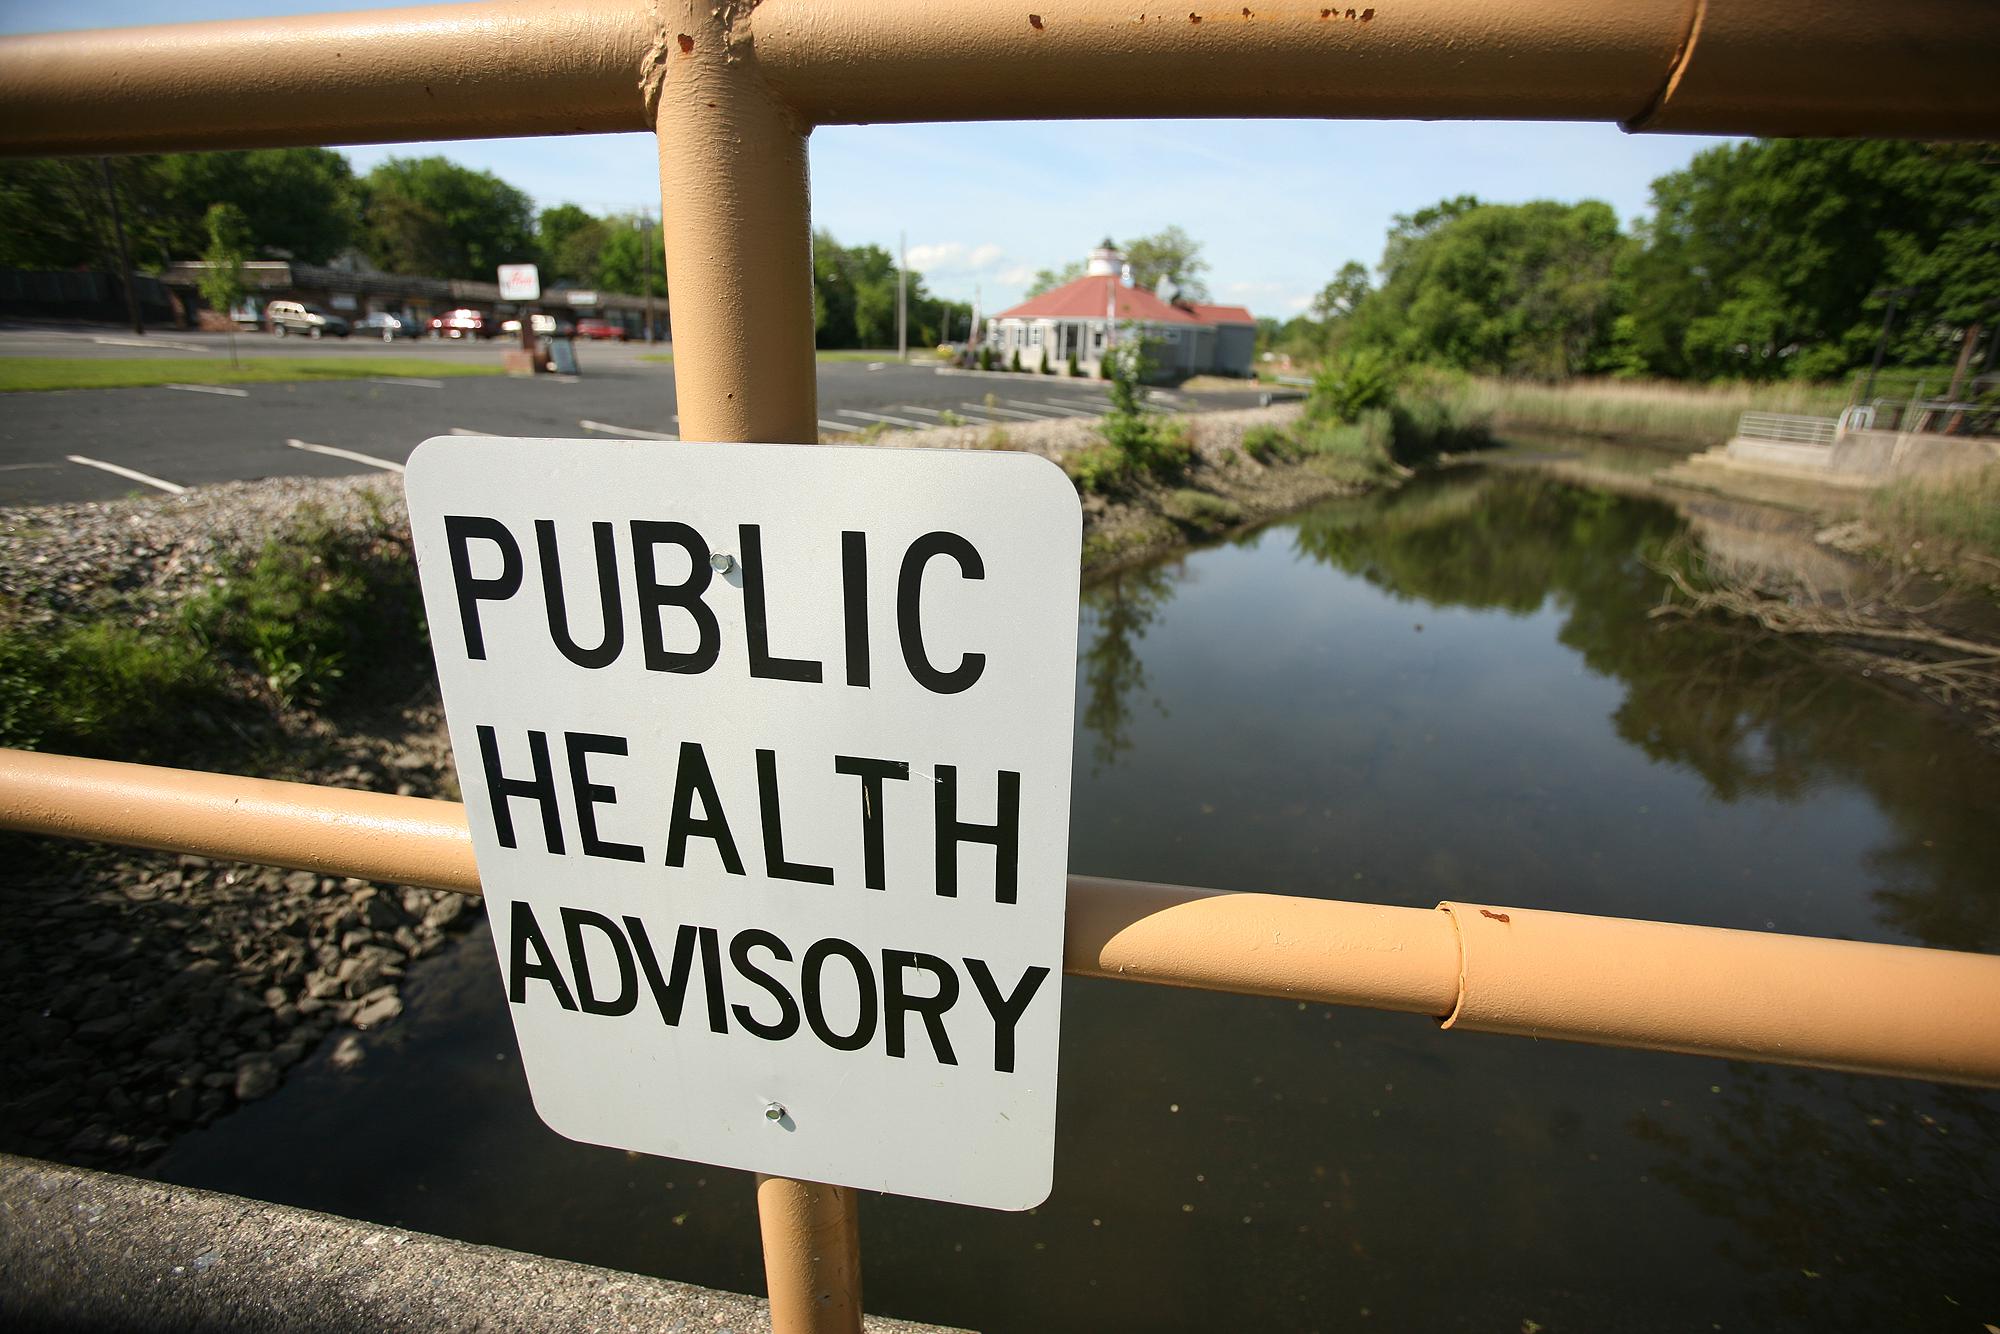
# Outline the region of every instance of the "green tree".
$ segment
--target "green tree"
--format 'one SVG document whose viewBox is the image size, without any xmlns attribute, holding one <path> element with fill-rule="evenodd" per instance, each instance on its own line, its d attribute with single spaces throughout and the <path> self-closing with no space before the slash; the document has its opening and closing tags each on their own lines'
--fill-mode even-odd
<svg viewBox="0 0 2000 1334">
<path fill-rule="evenodd" d="M 1053 269 L 1047 268 L 1038 270 L 1026 290 L 1025 296 L 1030 299 L 1047 291 L 1057 288 L 1084 276 L 1086 266 L 1083 261 L 1074 261 Z"/>
<path fill-rule="evenodd" d="M 651 219 L 638 215 L 626 215 L 606 220 L 603 240 L 593 281 L 595 285 L 605 290 L 664 298 L 667 293 L 660 228 Z"/>
<path fill-rule="evenodd" d="M 208 242 L 202 256 L 206 267 L 199 285 L 204 300 L 227 320 L 231 365 L 238 365 L 234 311 L 247 295 L 241 269 L 249 250 L 249 225 L 239 208 L 229 203 L 217 203 L 210 207 L 205 218 Z"/>
<path fill-rule="evenodd" d="M 391 158 L 370 171 L 360 182 L 366 217 L 365 248 L 370 259 L 387 272 L 492 281 L 499 264 L 537 259 L 531 202 L 525 194 L 490 173 L 472 170 L 435 156 L 424 158 Z"/>
<path fill-rule="evenodd" d="M 1128 241 L 1124 247 L 1126 261 L 1132 270 L 1134 287 L 1156 289 L 1163 280 L 1175 287 L 1181 296 L 1195 300 L 1207 300 L 1209 293 L 1203 277 L 1209 266 L 1200 256 L 1201 246 L 1180 227 L 1171 225 L 1159 232 Z"/>
<path fill-rule="evenodd" d="M 34 270 L 59 270 L 109 266 L 115 262 L 102 184 L 95 163 L 85 158 L 60 159 L 0 159 L 0 267 Z"/>
<path fill-rule="evenodd" d="M 206 211 L 217 202 L 234 205 L 247 222 L 250 252 L 324 263 L 352 243 L 357 229 L 352 175 L 345 158 L 329 149 L 306 148 L 112 158 L 134 265 L 146 270 L 200 254 L 208 242 Z M 110 267 L 115 261 L 107 208 L 96 166 L 86 158 L 0 161 L 0 265 L 28 268 Z"/>
<path fill-rule="evenodd" d="M 134 209 L 153 207 L 170 252 L 161 258 L 182 258 L 198 252 L 207 242 L 207 211 L 216 203 L 229 203 L 241 213 L 252 252 L 322 264 L 353 245 L 359 226 L 353 173 L 345 156 L 325 148 L 287 148 L 171 155 L 157 158 L 138 184 L 156 181 L 157 194 Z"/>
<path fill-rule="evenodd" d="M 2000 294 L 2000 157 L 1990 145 L 1886 141 L 1768 140 L 1722 146 L 1697 154 L 1688 167 L 1653 182 L 1653 214 L 1638 230 L 1640 246 L 1619 270 L 1627 312 L 1617 327 L 1617 360 L 1627 370 L 1669 376 L 1771 378 L 1784 375 L 1822 377 L 1868 362 L 1879 333 L 1883 303 L 1871 294 L 1890 287 L 1914 287 L 1903 299 L 1891 360 L 1923 366 L 1950 360 L 1956 339 Z"/>
<path fill-rule="evenodd" d="M 1351 347 L 1380 351 L 1403 363 L 1440 365 L 1474 372 L 1558 379 L 1601 368 L 1607 359 L 1618 289 L 1613 277 L 1618 256 L 1627 243 L 1609 206 L 1593 200 L 1570 206 L 1546 200 L 1520 205 L 1490 205 L 1464 196 L 1398 219 L 1385 247 L 1382 285 L 1361 297 L 1348 319 Z"/>
<path fill-rule="evenodd" d="M 546 283 L 564 282 L 586 286 L 597 285 L 601 256 L 611 231 L 605 222 L 578 206 L 567 203 L 542 211 L 537 220 L 537 245 L 546 271 L 544 275 Z"/>
</svg>

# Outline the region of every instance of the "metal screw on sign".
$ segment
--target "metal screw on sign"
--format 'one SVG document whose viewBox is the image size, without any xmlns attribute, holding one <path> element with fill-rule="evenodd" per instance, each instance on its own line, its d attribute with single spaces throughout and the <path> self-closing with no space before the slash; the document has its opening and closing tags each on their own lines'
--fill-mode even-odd
<svg viewBox="0 0 2000 1334">
<path fill-rule="evenodd" d="M 726 553 L 713 553 L 710 558 L 710 564 L 713 571 L 718 574 L 726 575 L 733 567 L 735 563 L 733 557 Z"/>
<path fill-rule="evenodd" d="M 787 1110 L 781 1103 L 771 1102 L 766 1105 L 764 1114 L 767 1120 L 775 1122 L 783 1121 L 787 1114 Z M 727 557 L 718 557 L 718 559 L 727 560 Z"/>
</svg>

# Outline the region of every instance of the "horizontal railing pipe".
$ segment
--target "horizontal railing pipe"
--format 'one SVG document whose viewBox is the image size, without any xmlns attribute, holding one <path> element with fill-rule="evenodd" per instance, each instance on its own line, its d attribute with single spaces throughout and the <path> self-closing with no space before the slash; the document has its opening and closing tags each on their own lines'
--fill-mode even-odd
<svg viewBox="0 0 2000 1334">
<path fill-rule="evenodd" d="M 1427 1014 L 1445 1027 L 2000 1087 L 2000 956 L 1457 903 L 1431 910 L 1070 876 L 1064 967 L 1070 974 Z M 0 828 L 152 847 L 472 893 L 479 891 L 464 807 L 454 803 L 0 749 Z"/>
<path fill-rule="evenodd" d="M 651 128 L 642 84 L 658 34 L 650 6 L 630 0 L 490 0 L 486 3 L 25 35 L 0 39 L 0 153 L 77 154 L 335 144 L 643 130 Z"/>
<path fill-rule="evenodd" d="M 1540 7 L 1496 0 L 1382 0 L 1366 5 L 1288 3 L 1150 10 L 1126 0 L 1032 0 L 1016 9 L 967 0 L 764 0 L 677 18 L 685 9 L 638 0 L 490 0 L 410 9 L 29 35 L 0 39 L 0 154 L 71 154 L 600 132 L 654 128 L 661 84 L 715 40 L 764 83 L 800 129 L 828 123 L 1160 116 L 1549 119 L 1618 122 L 1638 131 L 2000 138 L 2000 25 L 1961 0 L 1822 0 L 1806 5 L 1755 0 L 1574 0 Z"/>
</svg>

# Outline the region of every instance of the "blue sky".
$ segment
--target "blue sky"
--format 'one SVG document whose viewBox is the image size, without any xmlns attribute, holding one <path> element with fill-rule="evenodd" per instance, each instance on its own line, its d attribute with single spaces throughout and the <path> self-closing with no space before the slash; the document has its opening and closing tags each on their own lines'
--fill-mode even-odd
<svg viewBox="0 0 2000 1334">
<path fill-rule="evenodd" d="M 827 127 L 812 135 L 813 219 L 843 242 L 894 246 L 907 233 L 911 263 L 941 295 L 971 300 L 976 287 L 989 314 L 1018 299 L 1034 270 L 1081 258 L 1104 235 L 1125 239 L 1177 223 L 1203 244 L 1213 296 L 1280 319 L 1293 314 L 1347 260 L 1376 263 L 1390 218 L 1462 192 L 1497 201 L 1604 199 L 1627 221 L 1646 212 L 1649 183 L 1718 139 L 1626 135 L 1613 126 L 1484 122 L 1234 121 L 1117 121 Z M 438 153 L 511 181 L 543 206 L 570 201 L 598 211 L 657 208 L 657 168 L 650 134 L 348 147 L 357 172 L 395 154 Z M 382 7 L 391 0 L 184 0 L 172 5 L 131 0 L 0 0 L 0 31 L 16 32 Z"/>
</svg>

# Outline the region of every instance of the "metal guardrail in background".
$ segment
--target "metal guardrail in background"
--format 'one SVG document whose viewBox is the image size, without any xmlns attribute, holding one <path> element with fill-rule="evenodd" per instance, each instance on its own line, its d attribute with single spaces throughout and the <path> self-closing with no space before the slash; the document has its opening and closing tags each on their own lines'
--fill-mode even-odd
<svg viewBox="0 0 2000 1334">
<path fill-rule="evenodd" d="M 1746 412 L 1740 415 L 1736 433 L 1739 437 L 1828 447 L 1834 443 L 1840 428 L 1839 419 L 1814 416 Z"/>
<path fill-rule="evenodd" d="M 1157 13 L 1106 0 L 1035 0 L 1032 12 L 965 0 L 492 0 L 479 4 L 0 39 L 0 152 L 90 154 L 650 129 L 657 131 L 681 436 L 729 442 L 816 440 L 806 136 L 818 124 L 1025 117 L 1300 116 L 1614 120 L 1632 131 L 2000 138 L 2000 17 L 1954 1 L 1566 0 L 1377 0 L 1370 6 L 1276 3 Z M 1438 912 L 1076 879 L 1071 880 L 1070 968 L 1084 973 L 1413 1010 L 1472 1028 L 1991 1083 L 2000 1064 L 1987 1018 L 2000 1009 L 2000 961 L 1976 956 L 1453 904 Z M 462 810 L 436 803 L 10 753 L 1 759 L 7 825 L 470 890 Z M 760 1177 L 767 1277 L 777 1331 L 854 1330 L 860 1321 L 859 1249 L 851 1190 Z"/>
</svg>

